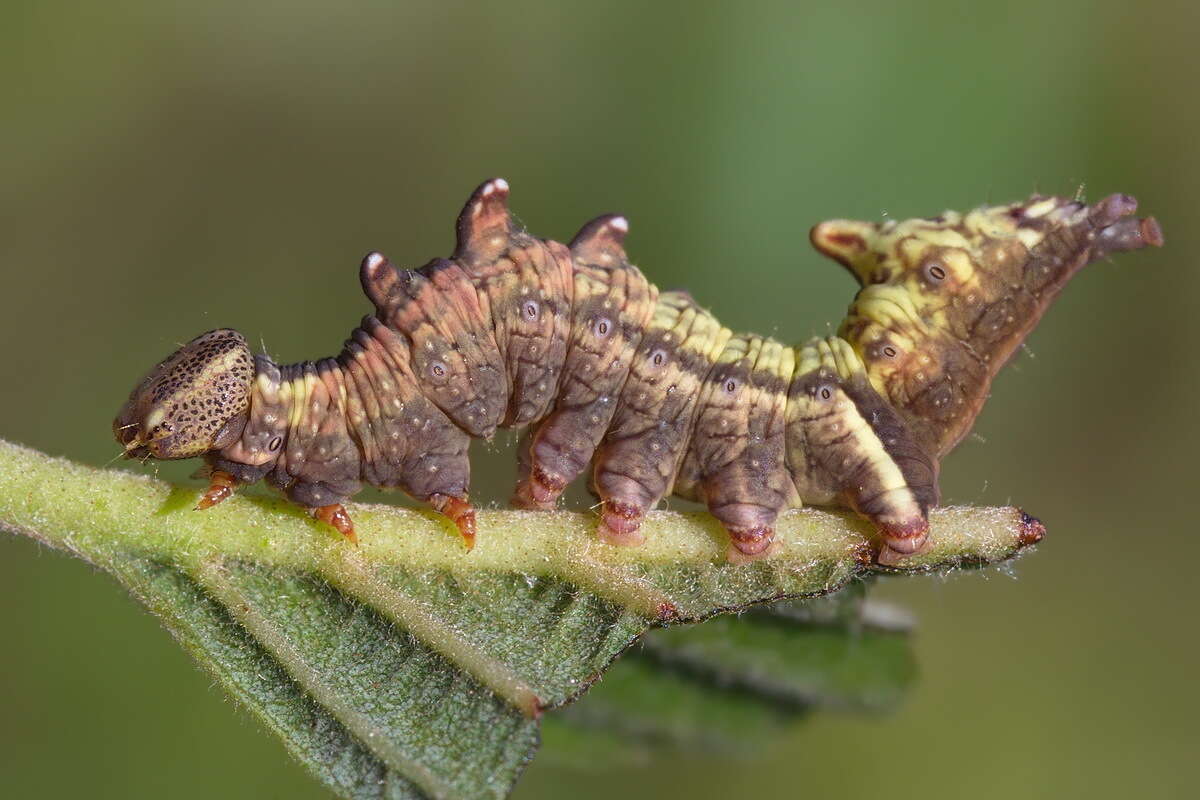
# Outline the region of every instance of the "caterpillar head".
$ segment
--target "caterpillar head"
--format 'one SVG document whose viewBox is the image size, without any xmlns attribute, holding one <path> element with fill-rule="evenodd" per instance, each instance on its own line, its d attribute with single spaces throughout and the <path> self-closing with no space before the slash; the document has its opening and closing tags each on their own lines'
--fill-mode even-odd
<svg viewBox="0 0 1200 800">
<path fill-rule="evenodd" d="M 1060 290 L 1084 265 L 1115 252 L 1162 245 L 1162 233 L 1154 218 L 1135 218 L 1136 200 L 1118 193 L 1091 206 L 1063 198 L 1036 196 L 1025 202 L 981 208 L 966 214 L 946 212 L 938 217 L 876 223 L 841 220 L 820 223 L 810 234 L 816 248 L 845 266 L 862 285 L 839 332 L 863 359 L 873 386 L 898 409 L 931 452 L 943 455 L 966 434 L 987 396 L 991 380 L 1035 326 Z"/>
<path fill-rule="evenodd" d="M 226 446 L 236 440 L 245 424 L 254 372 L 254 362 L 245 338 L 235 330 L 219 329 L 198 336 L 154 367 L 136 386 L 114 420 L 114 434 L 129 458 L 181 459 L 195 457 Z"/>
</svg>

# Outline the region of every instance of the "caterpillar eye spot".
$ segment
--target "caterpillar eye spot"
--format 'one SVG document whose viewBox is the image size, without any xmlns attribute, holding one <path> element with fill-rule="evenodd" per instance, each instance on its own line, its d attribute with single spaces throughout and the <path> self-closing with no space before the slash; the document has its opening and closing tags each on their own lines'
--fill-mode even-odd
<svg viewBox="0 0 1200 800">
<path fill-rule="evenodd" d="M 595 322 L 593 328 L 595 335 L 599 338 L 606 338 L 610 332 L 611 328 L 611 322 L 606 318 L 601 318 Z"/>
<path fill-rule="evenodd" d="M 666 352 L 660 349 L 653 352 L 650 358 L 652 365 L 656 367 L 660 367 L 664 365 L 667 359 Z"/>
<path fill-rule="evenodd" d="M 738 385 L 737 381 L 733 379 L 730 379 L 725 382 L 724 386 L 724 390 L 729 394 L 733 394 L 737 391 Z"/>
<path fill-rule="evenodd" d="M 537 321 L 540 315 L 540 306 L 535 300 L 527 300 L 522 304 L 521 311 L 524 318 L 530 321 Z"/>
<path fill-rule="evenodd" d="M 896 348 L 890 345 L 888 345 L 882 348 L 882 352 L 886 357 L 891 358 L 895 358 L 898 354 Z"/>
<path fill-rule="evenodd" d="M 945 280 L 947 276 L 947 270 L 937 261 L 928 263 L 925 267 L 925 275 L 930 282 L 941 282 Z"/>
<path fill-rule="evenodd" d="M 821 399 L 826 401 L 831 400 L 833 396 L 833 392 L 831 388 L 827 386 L 823 386 L 818 390 L 817 394 Z"/>
<path fill-rule="evenodd" d="M 447 373 L 447 367 L 442 361 L 433 361 L 430 365 L 429 370 L 431 375 L 436 378 L 443 378 Z"/>
<path fill-rule="evenodd" d="M 278 450 L 281 446 L 282 442 L 282 438 L 280 436 L 276 436 L 271 439 L 268 445 L 269 451 L 274 452 Z"/>
</svg>

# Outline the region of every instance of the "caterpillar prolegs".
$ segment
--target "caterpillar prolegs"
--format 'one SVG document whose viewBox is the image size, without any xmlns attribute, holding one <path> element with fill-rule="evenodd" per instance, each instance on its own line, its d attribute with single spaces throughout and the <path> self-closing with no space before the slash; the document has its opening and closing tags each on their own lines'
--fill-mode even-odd
<svg viewBox="0 0 1200 800">
<path fill-rule="evenodd" d="M 837 334 L 793 348 L 759 335 L 731 333 L 684 291 L 659 292 L 627 258 L 623 244 L 629 226 L 623 216 L 602 216 L 585 225 L 568 245 L 533 237 L 514 223 L 507 206 L 508 185 L 498 178 L 480 185 L 458 218 L 455 254 L 413 270 L 397 268 L 379 253 L 366 255 L 359 273 L 373 307 L 336 357 L 282 366 L 251 352 L 242 335 L 226 328 L 201 335 L 158 364 L 135 388 L 113 424 L 127 457 L 170 459 L 204 457 L 212 483 L 199 508 L 221 502 L 238 486 L 264 479 L 353 540 L 355 528 L 342 504 L 365 484 L 401 489 L 451 518 L 471 547 L 476 523 L 469 497 L 470 439 L 491 437 L 499 427 L 529 427 L 520 446 L 516 506 L 550 509 L 567 486 L 593 464 L 590 486 L 601 502 L 598 531 L 610 543 L 637 544 L 644 515 L 669 493 L 704 502 L 730 535 L 732 559 L 758 557 L 769 550 L 778 513 L 801 504 L 848 506 L 872 522 L 886 549 L 911 554 L 926 542 L 928 509 L 937 504 L 940 459 L 966 435 L 988 394 L 990 383 L 1072 276 L 1083 266 L 1110 253 L 1163 243 L 1154 218 L 1136 219 L 1134 198 L 1115 194 L 1092 206 L 1056 197 L 883 224 L 840 220 L 821 223 L 810 232 L 815 248 L 848 268 L 861 286 Z"/>
</svg>

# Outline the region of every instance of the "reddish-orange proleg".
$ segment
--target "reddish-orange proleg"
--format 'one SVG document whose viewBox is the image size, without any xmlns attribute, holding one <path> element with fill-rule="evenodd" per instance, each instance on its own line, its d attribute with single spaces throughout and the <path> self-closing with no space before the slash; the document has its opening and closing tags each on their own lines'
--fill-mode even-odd
<svg viewBox="0 0 1200 800">
<path fill-rule="evenodd" d="M 311 510 L 314 518 L 331 526 L 344 536 L 348 541 L 357 546 L 358 542 L 354 524 L 345 507 L 340 503 L 317 507 Z"/>
<path fill-rule="evenodd" d="M 195 510 L 206 510 L 222 502 L 232 496 L 237 486 L 237 480 L 230 473 L 220 470 L 214 470 L 210 476 L 210 484 L 209 488 L 196 505 Z"/>
</svg>

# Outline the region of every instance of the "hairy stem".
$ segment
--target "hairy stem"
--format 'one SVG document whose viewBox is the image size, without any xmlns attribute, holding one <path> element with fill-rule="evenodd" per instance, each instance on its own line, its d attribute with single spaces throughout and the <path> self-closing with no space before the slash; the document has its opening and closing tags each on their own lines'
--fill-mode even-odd
<svg viewBox="0 0 1200 800">
<path fill-rule="evenodd" d="M 655 512 L 647 519 L 645 545 L 625 548 L 602 544 L 594 536 L 595 516 L 582 512 L 483 511 L 479 517 L 479 546 L 467 553 L 454 526 L 432 513 L 381 505 L 350 505 L 363 545 L 356 550 L 331 531 L 281 500 L 243 494 L 207 511 L 193 512 L 201 487 L 181 487 L 118 470 L 102 470 L 49 456 L 0 440 L 0 526 L 103 565 L 113 550 L 133 552 L 196 570 L 213 555 L 320 572 L 335 584 L 360 569 L 361 561 L 412 568 L 503 572 L 562 577 L 619 599 L 652 615 L 663 598 L 639 573 L 672 564 L 709 568 L 716 574 L 740 570 L 724 563 L 725 536 L 711 517 L 703 513 Z M 950 508 L 935 510 L 932 519 L 934 545 L 928 552 L 899 560 L 892 568 L 905 571 L 964 563 L 1001 561 L 1040 538 L 1041 525 L 1014 508 Z M 806 509 L 783 514 L 778 525 L 779 548 L 766 562 L 777 570 L 820 572 L 828 584 L 860 571 L 871 528 L 850 514 Z"/>
</svg>

